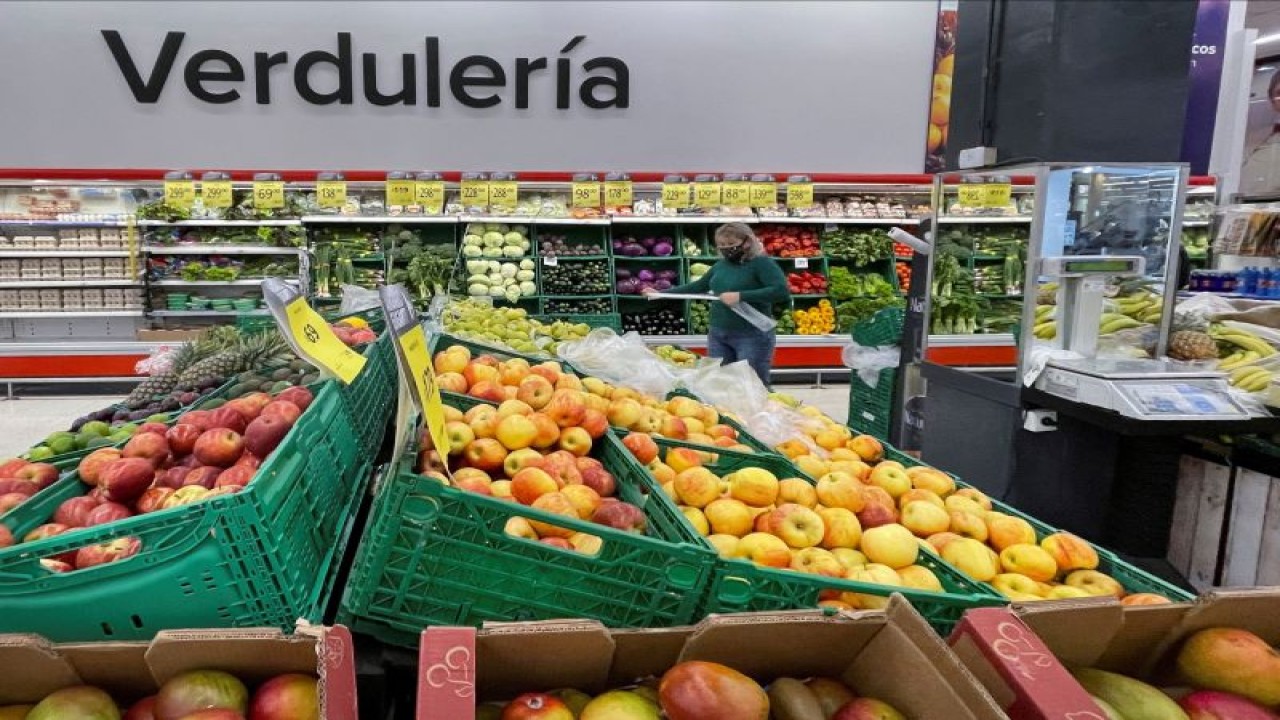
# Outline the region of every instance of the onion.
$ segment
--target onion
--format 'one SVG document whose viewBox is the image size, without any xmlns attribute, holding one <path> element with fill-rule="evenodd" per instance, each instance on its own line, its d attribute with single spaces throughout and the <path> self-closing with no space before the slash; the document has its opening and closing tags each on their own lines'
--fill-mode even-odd
<svg viewBox="0 0 1280 720">
<path fill-rule="evenodd" d="M 678 276 L 675 270 L 663 269 L 656 272 L 656 277 L 661 280 L 675 281 Z"/>
<path fill-rule="evenodd" d="M 669 289 L 673 286 L 671 281 L 661 278 L 656 281 L 654 286 L 656 290 L 660 291 L 664 291 Z"/>
<path fill-rule="evenodd" d="M 638 292 L 636 281 L 631 279 L 620 280 L 616 285 L 616 289 L 619 294 L 634 294 Z"/>
<path fill-rule="evenodd" d="M 640 269 L 636 276 L 641 282 L 652 282 L 657 278 L 654 272 L 648 269 Z"/>
<path fill-rule="evenodd" d="M 655 244 L 652 248 L 653 254 L 657 256 L 668 256 L 672 254 L 674 248 L 670 244 L 664 242 Z"/>
<path fill-rule="evenodd" d="M 645 248 L 641 245 L 634 243 L 629 243 L 624 249 L 625 254 L 632 257 L 637 257 L 644 256 L 646 252 Z"/>
<path fill-rule="evenodd" d="M 639 240 L 640 244 L 647 248 L 651 248 L 657 243 L 657 239 L 653 237 L 646 237 Z"/>
</svg>

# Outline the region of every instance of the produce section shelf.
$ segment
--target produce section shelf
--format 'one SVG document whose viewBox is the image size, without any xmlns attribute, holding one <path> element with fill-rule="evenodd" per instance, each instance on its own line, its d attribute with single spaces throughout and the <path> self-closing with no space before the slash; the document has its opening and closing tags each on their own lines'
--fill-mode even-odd
<svg viewBox="0 0 1280 720">
<path fill-rule="evenodd" d="M 25 280 L 7 280 L 0 280 L 0 289 L 17 288 L 72 288 L 115 287 L 141 287 L 143 282 L 120 279 L 45 280 L 41 279 Z"/>
<path fill-rule="evenodd" d="M 281 227 L 300 226 L 303 222 L 298 219 L 229 220 L 210 219 L 193 219 L 176 221 L 140 220 L 136 224 L 141 227 Z"/>
<path fill-rule="evenodd" d="M 939 224 L 1030 224 L 1033 219 L 1029 216 L 948 216 L 938 218 Z"/>
<path fill-rule="evenodd" d="M 264 278 L 233 280 L 228 281 L 210 280 L 191 281 L 183 280 L 155 280 L 150 282 L 151 286 L 172 287 L 219 287 L 223 286 L 238 287 L 260 286 Z M 299 283 L 297 278 L 284 278 L 284 282 Z"/>
<path fill-rule="evenodd" d="M 71 227 L 94 228 L 111 228 L 126 227 L 129 223 L 123 220 L 113 221 L 103 221 L 47 220 L 35 219 L 19 220 L 8 220 L 0 219 L 0 226 L 12 225 L 17 226 L 42 227 Z"/>
<path fill-rule="evenodd" d="M 131 253 L 127 250 L 52 250 L 46 251 L 33 248 L 28 249 L 0 250 L 0 258 L 92 258 L 115 257 L 129 257 Z"/>
<path fill-rule="evenodd" d="M 608 217 L 588 218 L 556 217 L 537 217 L 533 219 L 532 224 L 552 226 L 556 225 L 563 226 L 607 226 L 612 224 L 612 220 Z"/>
<path fill-rule="evenodd" d="M 305 215 L 300 218 L 302 224 L 434 224 L 456 225 L 459 221 L 458 217 L 450 215 L 415 215 L 359 216 L 337 215 Z"/>
<path fill-rule="evenodd" d="M 140 317 L 144 312 L 140 309 L 121 309 L 119 310 L 70 310 L 48 311 L 33 310 L 13 311 L 0 311 L 0 319 L 63 318 L 74 318 L 87 317 L 94 318 L 117 317 Z"/>
<path fill-rule="evenodd" d="M 793 217 L 763 216 L 758 218 L 758 222 L 764 224 L 800 224 L 863 225 L 916 225 L 920 223 L 920 218 L 870 218 L 799 216 Z"/>
<path fill-rule="evenodd" d="M 664 216 L 658 215 L 648 216 L 632 215 L 626 216 L 618 215 L 613 217 L 612 224 L 616 225 L 637 224 L 722 224 L 736 222 L 751 224 L 759 223 L 760 219 L 755 216 L 723 216 L 701 215 L 670 215 Z"/>
<path fill-rule="evenodd" d="M 211 245 L 181 245 L 175 246 L 147 245 L 142 247 L 143 251 L 151 254 L 168 255 L 184 254 L 189 255 L 267 255 L 271 254 L 290 255 L 295 255 L 305 252 L 305 248 L 272 246 L 234 245 Z"/>
<path fill-rule="evenodd" d="M 181 317 L 222 316 L 232 317 L 241 316 L 265 316 L 270 314 L 269 310 L 259 309 L 260 310 L 242 311 L 231 310 L 229 311 L 207 310 L 153 310 L 148 314 L 159 317 Z"/>
</svg>

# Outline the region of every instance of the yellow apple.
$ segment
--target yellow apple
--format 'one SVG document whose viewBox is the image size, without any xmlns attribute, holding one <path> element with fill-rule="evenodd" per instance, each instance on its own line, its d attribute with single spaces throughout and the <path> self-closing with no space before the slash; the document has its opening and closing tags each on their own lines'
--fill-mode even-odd
<svg viewBox="0 0 1280 720">
<path fill-rule="evenodd" d="M 970 498 L 956 494 L 952 494 L 944 499 L 944 505 L 950 511 L 956 511 L 969 513 L 981 519 L 985 516 L 985 511 L 978 502 Z"/>
<path fill-rule="evenodd" d="M 1068 585 L 1055 585 L 1044 596 L 1049 599 L 1068 599 L 1094 597 L 1094 596 L 1080 588 Z"/>
<path fill-rule="evenodd" d="M 980 516 L 967 512 L 952 509 L 950 513 L 950 531 L 959 535 L 977 540 L 985 543 L 988 536 L 987 526 Z"/>
<path fill-rule="evenodd" d="M 1124 588 L 1118 581 L 1103 573 L 1093 570 L 1076 570 L 1067 575 L 1063 580 L 1066 585 L 1076 587 L 1091 595 L 1098 596 L 1113 596 L 1117 598 L 1123 598 L 1125 594 Z"/>
<path fill-rule="evenodd" d="M 964 537 L 951 540 L 940 549 L 941 557 L 947 562 L 975 580 L 987 582 L 993 579 L 1000 571 L 998 559 L 993 551 L 981 542 L 973 539 Z"/>
<path fill-rule="evenodd" d="M 875 585 L 895 586 L 899 587 L 903 586 L 902 580 L 896 571 L 888 566 L 872 563 L 860 568 L 848 571 L 845 578 L 851 581 Z M 870 609 L 882 609 L 887 606 L 891 590 L 886 590 L 883 595 L 875 594 L 846 592 L 842 593 L 839 599 L 857 608 Z"/>
<path fill-rule="evenodd" d="M 825 524 L 822 518 L 813 510 L 797 504 L 790 503 L 779 506 L 770 513 L 767 520 L 770 531 L 782 539 L 789 547 L 798 549 L 816 546 L 822 541 L 825 533 Z"/>
<path fill-rule="evenodd" d="M 869 484 L 882 488 L 895 499 L 905 493 L 912 488 L 911 480 L 900 466 L 887 462 L 882 462 L 873 468 L 868 479 Z"/>
<path fill-rule="evenodd" d="M 1002 551 L 1010 546 L 1024 544 L 1036 544 L 1036 534 L 1032 526 L 1026 521 L 1020 518 L 1002 514 L 995 517 L 989 513 L 986 518 L 988 530 L 988 541 L 997 551 Z"/>
<path fill-rule="evenodd" d="M 704 467 L 694 466 L 677 473 L 673 482 L 674 488 L 681 503 L 698 508 L 705 507 L 720 496 L 720 487 L 719 478 Z"/>
<path fill-rule="evenodd" d="M 1027 595 L 1041 597 L 1041 587 L 1037 581 L 1025 575 L 1012 572 L 997 574 L 990 582 L 995 589 L 1005 596 L 1016 599 L 1020 596 Z"/>
<path fill-rule="evenodd" d="M 734 557 L 736 548 L 739 542 L 739 538 L 733 535 L 721 534 L 713 534 L 706 538 L 716 551 L 720 557 Z"/>
<path fill-rule="evenodd" d="M 779 481 L 777 501 L 781 503 L 793 503 L 812 508 L 816 506 L 818 500 L 815 488 L 811 483 L 799 478 L 787 478 Z"/>
<path fill-rule="evenodd" d="M 914 564 L 920 550 L 915 538 L 907 528 L 895 523 L 891 523 L 866 530 L 863 532 L 860 548 L 872 563 L 885 565 L 894 569 Z"/>
<path fill-rule="evenodd" d="M 862 510 L 866 503 L 862 483 L 846 473 L 834 472 L 822 476 L 817 480 L 816 491 L 819 502 L 826 507 L 844 508 L 856 513 Z"/>
<path fill-rule="evenodd" d="M 947 511 L 929 501 L 914 501 L 906 504 L 901 510 L 901 524 L 916 535 L 923 538 L 946 531 L 951 527 L 951 519 Z"/>
<path fill-rule="evenodd" d="M 709 524 L 712 533 L 737 537 L 741 537 L 751 532 L 755 515 L 747 505 L 736 499 L 720 497 L 714 500 L 705 506 L 702 512 Z"/>
<path fill-rule="evenodd" d="M 1048 582 L 1058 575 L 1058 569 L 1056 563 L 1051 555 L 1040 547 L 1033 544 L 1016 544 L 1007 547 L 1000 551 L 1001 566 L 1008 572 L 1020 574 L 1039 582 Z"/>
<path fill-rule="evenodd" d="M 945 511 L 945 505 L 943 499 L 934 492 L 927 490 L 913 488 L 897 498 L 898 505 L 900 509 L 904 508 L 908 503 L 918 501 L 927 502 Z"/>
<path fill-rule="evenodd" d="M 912 482 L 914 488 L 931 491 L 940 497 L 945 497 L 954 492 L 955 488 L 954 480 L 946 473 L 930 467 L 920 466 L 911 468 L 906 471 Z"/>
<path fill-rule="evenodd" d="M 943 592 L 944 588 L 935 574 L 927 568 L 919 565 L 911 565 L 897 570 L 899 576 L 903 586 L 933 592 Z"/>
<path fill-rule="evenodd" d="M 846 571 L 841 562 L 827 550 L 814 547 L 809 547 L 792 551 L 792 559 L 789 567 L 796 571 L 833 577 L 844 577 Z"/>
<path fill-rule="evenodd" d="M 777 503 L 780 488 L 779 480 L 770 471 L 756 467 L 747 467 L 734 472 L 730 477 L 730 496 L 752 506 L 760 507 Z"/>
<path fill-rule="evenodd" d="M 1059 532 L 1047 536 L 1041 540 L 1040 546 L 1052 556 L 1061 572 L 1067 572 L 1075 570 L 1092 570 L 1097 568 L 1099 561 L 1097 553 L 1089 543 L 1075 535 L 1064 532 Z"/>
<path fill-rule="evenodd" d="M 847 571 L 852 569 L 859 568 L 866 565 L 868 561 L 865 555 L 860 551 L 848 548 L 835 548 L 831 550 L 832 555 L 838 559 Z"/>
<path fill-rule="evenodd" d="M 768 567 L 784 568 L 789 566 L 791 559 L 790 549 L 783 540 L 771 534 L 762 532 L 753 532 L 740 539 L 734 549 L 733 556 L 748 559 L 757 564 Z"/>
<path fill-rule="evenodd" d="M 956 495 L 969 498 L 977 502 L 984 512 L 992 510 L 992 504 L 988 496 L 974 488 L 963 488 L 955 492 Z"/>
</svg>

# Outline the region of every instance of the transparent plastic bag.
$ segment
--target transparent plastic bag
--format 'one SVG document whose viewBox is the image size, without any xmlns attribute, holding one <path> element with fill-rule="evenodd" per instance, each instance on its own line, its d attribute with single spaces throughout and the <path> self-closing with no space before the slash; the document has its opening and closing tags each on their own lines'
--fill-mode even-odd
<svg viewBox="0 0 1280 720">
<path fill-rule="evenodd" d="M 651 351 L 636 332 L 630 332 L 620 336 L 608 328 L 597 328 L 580 340 L 561 344 L 557 351 L 559 356 L 586 373 L 611 383 L 622 385 L 662 398 L 676 388 L 678 384 L 676 369 Z"/>
<path fill-rule="evenodd" d="M 873 389 L 877 387 L 881 370 L 898 368 L 901 358 L 901 349 L 897 346 L 879 346 L 873 347 L 863 346 L 856 343 L 850 343 L 842 348 L 842 359 L 846 367 L 855 371 L 861 381 Z"/>
<path fill-rule="evenodd" d="M 155 376 L 170 370 L 179 348 L 167 345 L 161 345 L 152 352 L 149 356 L 138 361 L 135 365 L 135 373 L 139 375 Z"/>
<path fill-rule="evenodd" d="M 775 329 L 777 325 L 777 321 L 770 317 L 760 312 L 750 305 L 744 302 L 740 302 L 729 306 L 734 312 L 757 328 L 762 331 L 771 331 Z"/>
<path fill-rule="evenodd" d="M 380 298 L 377 290 L 371 290 L 352 285 L 341 285 L 342 299 L 339 310 L 339 314 L 344 316 L 371 309 L 380 308 L 381 304 Z"/>
<path fill-rule="evenodd" d="M 682 378 L 685 387 L 702 401 L 744 418 L 752 416 L 767 408 L 769 391 L 745 360 L 732 363 L 702 366 L 691 370 Z"/>
</svg>

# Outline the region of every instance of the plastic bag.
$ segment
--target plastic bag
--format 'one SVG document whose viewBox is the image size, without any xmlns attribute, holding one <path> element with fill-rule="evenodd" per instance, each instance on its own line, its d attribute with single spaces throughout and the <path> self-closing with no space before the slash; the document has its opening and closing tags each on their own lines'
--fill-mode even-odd
<svg viewBox="0 0 1280 720">
<path fill-rule="evenodd" d="M 769 391 L 745 360 L 726 364 L 701 366 L 690 370 L 682 375 L 682 381 L 685 387 L 702 401 L 744 418 L 757 414 L 767 407 Z"/>
<path fill-rule="evenodd" d="M 678 384 L 675 368 L 659 357 L 646 346 L 638 333 L 630 332 L 620 336 L 608 328 L 596 328 L 581 340 L 563 343 L 557 348 L 558 355 L 585 373 L 615 384 L 623 385 L 662 398 L 676 388 Z"/>
<path fill-rule="evenodd" d="M 152 352 L 149 356 L 138 361 L 135 365 L 135 373 L 139 375 L 155 376 L 170 370 L 179 348 L 167 345 L 161 345 Z"/>
<path fill-rule="evenodd" d="M 344 316 L 367 310 L 381 307 L 380 297 L 377 290 L 371 290 L 352 285 L 341 285 L 342 299 L 338 314 Z"/>
<path fill-rule="evenodd" d="M 896 368 L 900 365 L 901 349 L 897 346 L 881 346 L 873 347 L 863 346 L 856 343 L 851 343 L 843 347 L 842 358 L 845 366 L 855 371 L 861 381 L 873 389 L 877 387 L 881 370 Z"/>
<path fill-rule="evenodd" d="M 734 312 L 757 328 L 762 331 L 771 331 L 775 329 L 777 325 L 777 321 L 770 317 L 760 312 L 750 305 L 743 302 L 739 302 L 729 306 Z"/>
</svg>

